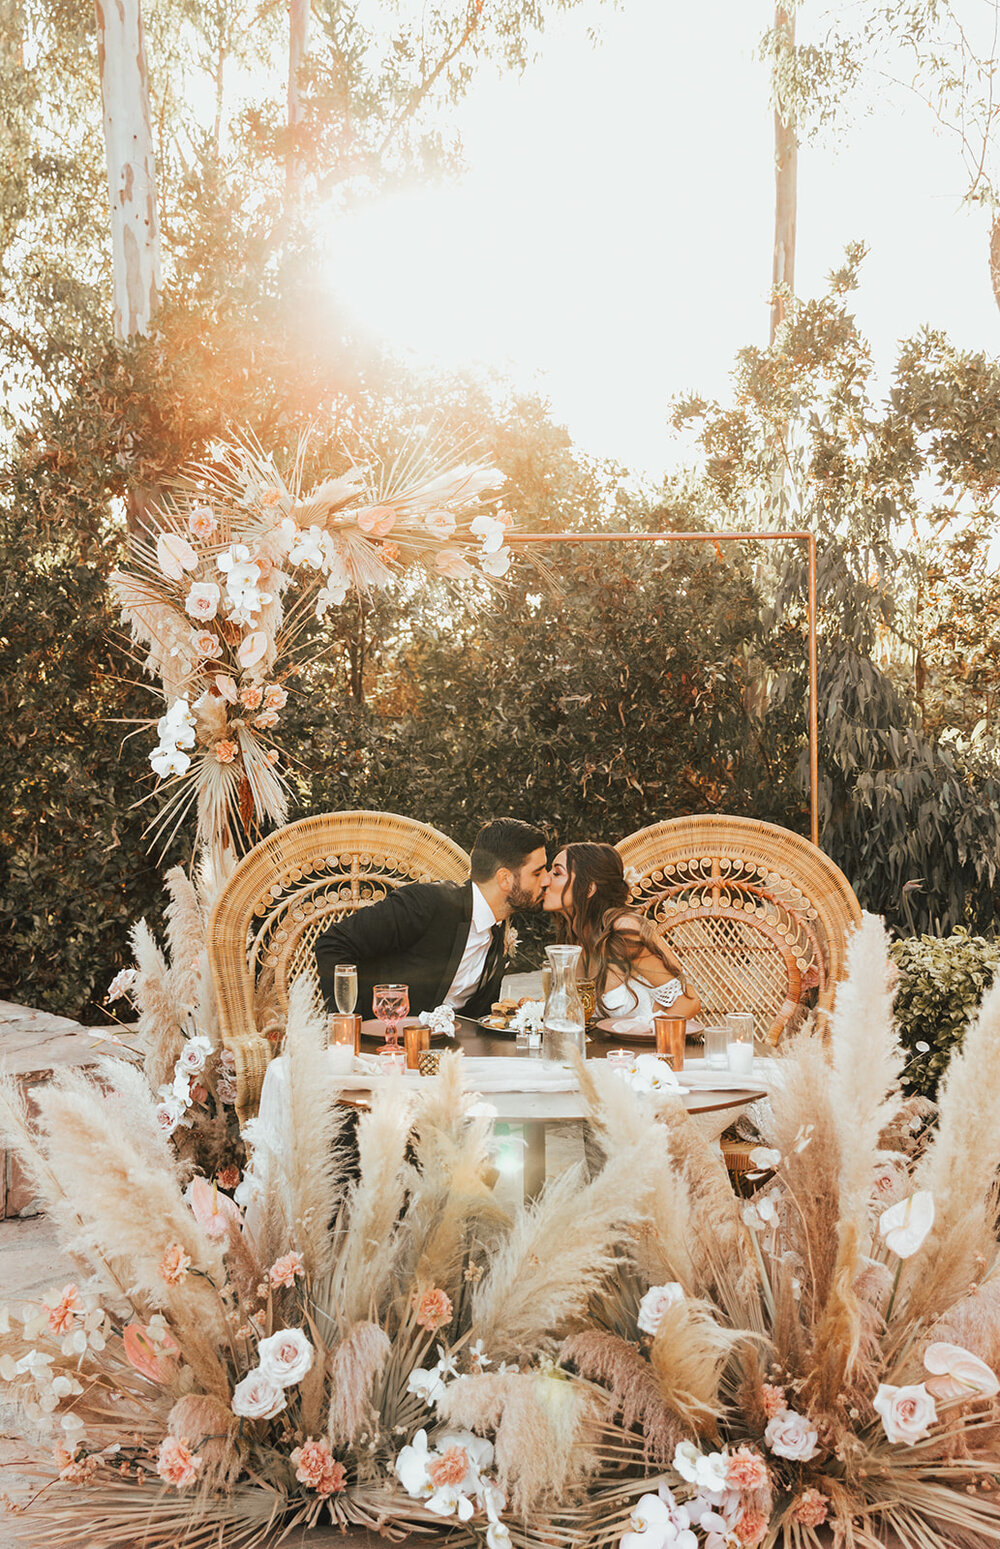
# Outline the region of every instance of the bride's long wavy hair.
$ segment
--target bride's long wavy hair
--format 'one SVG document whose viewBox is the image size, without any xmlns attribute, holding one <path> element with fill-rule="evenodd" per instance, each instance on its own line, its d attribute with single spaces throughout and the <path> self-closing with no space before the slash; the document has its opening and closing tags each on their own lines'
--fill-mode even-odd
<svg viewBox="0 0 1000 1549">
<path fill-rule="evenodd" d="M 620 854 L 612 845 L 583 841 L 565 846 L 569 898 L 557 918 L 557 940 L 582 946 L 584 977 L 594 980 L 600 1010 L 604 1012 L 603 995 L 610 970 L 627 980 L 637 960 L 648 952 L 684 982 L 680 964 L 650 924 L 628 907 L 629 891 Z"/>
</svg>

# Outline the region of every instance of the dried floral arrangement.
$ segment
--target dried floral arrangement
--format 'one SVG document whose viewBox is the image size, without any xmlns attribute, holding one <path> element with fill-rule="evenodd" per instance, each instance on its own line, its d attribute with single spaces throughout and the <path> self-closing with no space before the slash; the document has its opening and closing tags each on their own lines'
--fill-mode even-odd
<svg viewBox="0 0 1000 1549">
<path fill-rule="evenodd" d="M 507 538 L 513 520 L 494 504 L 503 474 L 478 462 L 463 462 L 441 469 L 433 443 L 417 435 L 391 466 L 352 466 L 344 475 L 304 488 L 307 444 L 301 443 L 292 468 L 285 473 L 248 435 L 213 444 L 206 460 L 183 468 L 152 514 L 146 534 L 131 541 L 128 567 L 111 577 L 111 588 L 136 641 L 146 650 L 141 665 L 163 685 L 164 713 L 149 723 L 160 739 L 149 760 L 166 794 L 149 831 L 165 849 L 194 807 L 197 815 L 196 847 L 239 848 L 262 820 L 284 822 L 289 798 L 276 735 L 295 674 L 301 668 L 306 627 L 355 592 L 366 595 L 405 571 L 460 579 L 480 574 L 492 580 L 505 574 L 512 560 Z"/>
<path fill-rule="evenodd" d="M 447 1529 L 449 1544 L 528 1549 L 728 1549 L 759 1544 L 802 1549 L 834 1541 L 848 1549 L 952 1549 L 1000 1542 L 1000 1286 L 995 1175 L 1000 989 L 990 991 L 942 1087 L 939 1126 L 915 1164 L 884 1146 L 902 1107 L 884 932 L 870 917 L 856 937 L 827 1043 L 806 1029 L 780 1058 L 769 1118 L 766 1185 L 750 1203 L 734 1197 L 719 1157 L 677 1101 L 637 1095 L 599 1060 L 579 1067 L 596 1143 L 593 1170 L 559 1175 L 532 1206 L 503 1209 L 492 1187 L 489 1119 L 475 1115 L 457 1054 L 415 1092 L 389 1081 L 357 1125 L 340 1106 L 323 1049 L 323 1026 L 301 984 L 293 992 L 287 1039 L 289 1106 L 283 1135 L 247 1129 L 246 1213 L 202 1178 L 185 1187 L 144 1078 L 129 1062 L 106 1060 L 97 1081 L 70 1070 L 36 1093 L 38 1117 L 29 1118 L 12 1083 L 0 1092 L 0 1121 L 89 1278 L 2 1322 L 0 1373 L 33 1417 L 60 1437 L 51 1486 L 30 1509 L 35 1544 L 260 1546 L 279 1529 L 322 1521 L 363 1524 L 390 1536 Z"/>
</svg>

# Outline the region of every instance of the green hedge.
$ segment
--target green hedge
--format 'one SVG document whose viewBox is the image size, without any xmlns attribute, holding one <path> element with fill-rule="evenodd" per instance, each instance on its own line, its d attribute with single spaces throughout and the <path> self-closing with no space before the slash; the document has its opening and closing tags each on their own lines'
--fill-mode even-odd
<svg viewBox="0 0 1000 1549">
<path fill-rule="evenodd" d="M 945 938 L 923 935 L 894 942 L 890 954 L 900 970 L 894 1010 L 901 1039 L 911 1056 L 903 1081 L 908 1091 L 934 1098 L 942 1076 L 954 1052 L 960 1048 L 968 1022 L 992 982 L 1000 961 L 1000 941 L 974 935 L 960 929 Z"/>
</svg>

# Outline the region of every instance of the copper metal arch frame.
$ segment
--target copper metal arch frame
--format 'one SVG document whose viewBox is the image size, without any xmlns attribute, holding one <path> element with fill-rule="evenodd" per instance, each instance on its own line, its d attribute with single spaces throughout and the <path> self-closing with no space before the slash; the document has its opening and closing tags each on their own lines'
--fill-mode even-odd
<svg viewBox="0 0 1000 1549">
<path fill-rule="evenodd" d="M 810 788 L 810 836 L 813 844 L 819 846 L 818 799 L 818 676 L 816 620 L 817 550 L 815 534 L 804 531 L 778 532 L 684 532 L 662 531 L 634 533 L 512 533 L 509 540 L 511 547 L 598 543 L 706 542 L 716 544 L 730 542 L 801 542 L 807 545 L 808 569 L 807 623 L 808 629 L 809 706 L 808 721 Z"/>
</svg>

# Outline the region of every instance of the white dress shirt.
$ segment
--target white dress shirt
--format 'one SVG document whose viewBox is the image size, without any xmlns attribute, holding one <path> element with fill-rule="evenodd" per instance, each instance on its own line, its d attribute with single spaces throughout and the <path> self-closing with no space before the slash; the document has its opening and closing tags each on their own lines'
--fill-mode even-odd
<svg viewBox="0 0 1000 1549">
<path fill-rule="evenodd" d="M 473 904 L 472 915 L 467 943 L 444 1003 L 457 1010 L 464 1006 L 479 982 L 485 965 L 490 943 L 492 929 L 497 922 L 493 910 L 477 884 L 472 883 Z"/>
</svg>

